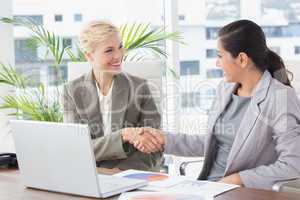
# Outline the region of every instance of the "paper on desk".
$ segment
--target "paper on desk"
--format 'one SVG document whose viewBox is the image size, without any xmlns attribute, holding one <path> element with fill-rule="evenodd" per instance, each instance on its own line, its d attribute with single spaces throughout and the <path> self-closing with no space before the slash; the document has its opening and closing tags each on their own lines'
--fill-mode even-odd
<svg viewBox="0 0 300 200">
<path fill-rule="evenodd" d="M 213 200 L 213 198 L 211 197 L 205 197 L 197 195 L 181 194 L 176 193 L 160 192 L 129 192 L 121 194 L 118 200 L 151 200 L 149 199 L 154 200 Z"/>
<path fill-rule="evenodd" d="M 128 170 L 114 175 L 117 176 L 131 178 L 143 179 L 148 181 L 148 186 L 143 187 L 138 190 L 150 191 L 163 192 L 168 192 L 175 193 L 179 191 L 183 194 L 203 195 L 208 196 L 215 196 L 220 194 L 238 187 L 238 186 L 234 185 L 205 181 L 197 181 L 194 179 L 183 176 L 169 176 L 166 174 L 161 173 L 151 172 L 136 170 Z"/>
<path fill-rule="evenodd" d="M 228 191 L 239 187 L 240 186 L 229 184 L 219 183 L 215 182 L 205 181 L 196 181 L 186 180 L 166 190 L 168 192 L 174 192 L 181 191 L 179 192 L 183 194 L 202 195 L 209 196 L 213 196 L 213 197 Z"/>
<path fill-rule="evenodd" d="M 193 180 L 193 179 L 185 177 L 186 176 L 170 176 L 166 174 L 154 172 L 145 171 L 137 170 L 127 170 L 122 172 L 121 172 L 114 175 L 114 176 L 132 178 L 140 179 L 148 181 L 148 185 L 144 187 L 141 188 L 141 190 L 154 191 L 163 191 L 177 185 L 182 182 L 186 180 Z"/>
</svg>

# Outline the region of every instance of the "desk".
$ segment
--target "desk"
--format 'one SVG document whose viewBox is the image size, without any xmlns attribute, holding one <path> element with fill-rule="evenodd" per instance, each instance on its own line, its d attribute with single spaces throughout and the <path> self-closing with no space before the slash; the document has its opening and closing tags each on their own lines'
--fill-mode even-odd
<svg viewBox="0 0 300 200">
<path fill-rule="evenodd" d="M 95 198 L 89 198 L 51 192 L 25 188 L 22 183 L 21 177 L 18 170 L 14 169 L 0 169 L 0 196 L 1 200 L 95 200 Z M 296 200 L 300 199 L 299 194 L 281 193 L 270 191 L 252 189 L 244 188 L 239 188 L 220 195 L 215 198 L 217 200 Z M 111 174 L 115 172 L 110 170 L 104 169 L 99 169 L 98 172 L 106 174 Z M 115 200 L 119 198 L 116 196 L 111 198 L 107 198 L 107 200 Z"/>
</svg>

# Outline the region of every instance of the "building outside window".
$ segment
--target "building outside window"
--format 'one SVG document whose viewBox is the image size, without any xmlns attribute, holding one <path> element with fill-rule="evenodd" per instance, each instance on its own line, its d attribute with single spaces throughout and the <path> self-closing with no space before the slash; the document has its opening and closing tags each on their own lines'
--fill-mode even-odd
<svg viewBox="0 0 300 200">
<path fill-rule="evenodd" d="M 214 97 L 215 99 L 216 94 L 216 90 L 211 88 L 206 90 L 205 89 L 200 92 L 185 92 L 181 93 L 181 107 L 184 108 L 197 108 L 198 110 L 205 111 L 205 112 L 211 108 Z"/>
<path fill-rule="evenodd" d="M 224 75 L 224 73 L 222 69 L 212 68 L 214 69 L 207 69 L 206 71 L 206 75 L 208 79 L 217 78 L 222 78 Z"/>
<path fill-rule="evenodd" d="M 76 14 L 74 14 L 74 21 L 77 22 L 81 22 L 83 17 L 82 18 L 82 14 L 78 13 Z"/>
<path fill-rule="evenodd" d="M 263 30 L 267 38 L 268 37 L 283 37 L 283 28 L 279 26 L 272 26 L 268 27 L 263 27 Z"/>
<path fill-rule="evenodd" d="M 68 47 L 72 47 L 72 38 L 63 38 L 63 46 L 64 48 L 70 46 Z"/>
<path fill-rule="evenodd" d="M 180 21 L 184 21 L 185 19 L 185 15 L 181 14 L 183 15 L 179 15 L 178 18 Z"/>
<path fill-rule="evenodd" d="M 231 20 L 235 20 L 239 18 L 240 16 L 240 0 L 221 0 L 223 1 L 217 0 L 207 0 L 205 1 L 206 11 L 206 19 L 209 20 L 216 20 L 214 21 L 227 19 Z"/>
<path fill-rule="evenodd" d="M 16 63 L 33 62 L 37 62 L 38 60 L 37 50 L 35 49 L 29 48 L 28 45 L 29 39 L 19 39 L 15 40 L 15 59 Z"/>
<path fill-rule="evenodd" d="M 300 54 L 300 46 L 295 46 L 295 54 L 298 55 Z"/>
<path fill-rule="evenodd" d="M 193 61 L 180 61 L 180 75 L 198 75 L 200 72 L 199 65 L 199 61 L 195 60 Z"/>
<path fill-rule="evenodd" d="M 206 30 L 206 39 L 211 40 L 217 39 L 218 35 L 218 31 L 221 29 L 217 27 L 207 27 Z"/>
<path fill-rule="evenodd" d="M 206 58 L 217 58 L 217 50 L 215 49 L 206 49 Z"/>
<path fill-rule="evenodd" d="M 25 20 L 29 20 L 33 22 L 38 25 L 43 25 L 43 15 L 14 15 L 13 18 L 16 19 Z"/>
<path fill-rule="evenodd" d="M 61 65 L 58 71 L 58 68 L 52 65 L 49 65 L 47 69 L 48 81 L 48 85 L 50 86 L 54 86 L 62 84 L 66 79 L 67 81 L 67 65 Z"/>
<path fill-rule="evenodd" d="M 56 14 L 54 17 L 55 22 L 62 22 L 63 20 L 63 15 L 59 14 Z"/>
</svg>

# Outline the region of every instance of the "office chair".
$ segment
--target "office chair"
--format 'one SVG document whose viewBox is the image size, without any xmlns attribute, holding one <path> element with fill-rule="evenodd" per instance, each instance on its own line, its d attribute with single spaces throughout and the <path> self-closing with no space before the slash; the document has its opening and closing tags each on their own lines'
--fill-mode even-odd
<svg viewBox="0 0 300 200">
<path fill-rule="evenodd" d="M 281 182 L 277 182 L 279 183 L 274 184 L 272 189 L 275 191 L 281 192 L 285 192 L 298 193 L 300 194 L 300 179 L 296 179 L 296 180 Z"/>
<path fill-rule="evenodd" d="M 298 193 L 300 194 L 300 179 L 298 179 L 294 180 L 281 182 L 279 182 L 273 185 L 272 190 L 274 191 L 281 192 Z M 187 173 L 187 167 L 196 163 L 203 163 L 204 159 L 199 159 L 201 160 L 190 161 L 186 161 L 181 163 L 179 168 L 180 174 L 181 175 L 186 175 Z"/>
</svg>

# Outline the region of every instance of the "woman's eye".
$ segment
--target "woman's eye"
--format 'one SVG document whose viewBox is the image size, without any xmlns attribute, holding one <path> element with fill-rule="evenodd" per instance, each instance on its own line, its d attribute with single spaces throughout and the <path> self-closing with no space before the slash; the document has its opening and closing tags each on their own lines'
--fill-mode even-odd
<svg viewBox="0 0 300 200">
<path fill-rule="evenodd" d="M 112 49 L 109 49 L 104 52 L 106 53 L 112 52 Z"/>
<path fill-rule="evenodd" d="M 221 55 L 219 54 L 216 55 L 218 56 L 216 57 L 221 58 Z"/>
</svg>

